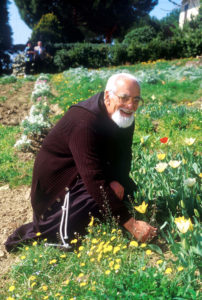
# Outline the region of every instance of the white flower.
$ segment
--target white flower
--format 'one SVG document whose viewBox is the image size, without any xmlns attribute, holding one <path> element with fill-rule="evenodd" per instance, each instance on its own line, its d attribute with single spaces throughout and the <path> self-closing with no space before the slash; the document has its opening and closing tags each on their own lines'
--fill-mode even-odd
<svg viewBox="0 0 202 300">
<path fill-rule="evenodd" d="M 185 140 L 184 140 L 186 144 L 190 146 L 191 145 L 195 142 L 196 139 L 194 138 L 185 138 Z"/>
<path fill-rule="evenodd" d="M 189 187 L 192 187 L 196 182 L 196 178 L 189 178 L 185 180 L 184 179 L 184 184 Z"/>
<path fill-rule="evenodd" d="M 174 221 L 177 226 L 178 230 L 182 233 L 186 233 L 189 230 L 193 230 L 193 225 L 190 219 L 189 217 L 189 219 L 185 219 L 183 215 L 182 217 L 175 218 L 175 220 Z"/>
<path fill-rule="evenodd" d="M 181 162 L 181 161 L 174 160 L 170 160 L 169 165 L 173 168 L 178 168 L 180 166 Z"/>
<path fill-rule="evenodd" d="M 155 168 L 157 172 L 161 172 L 160 173 L 164 171 L 166 168 L 168 164 L 166 163 L 158 163 Z"/>
</svg>

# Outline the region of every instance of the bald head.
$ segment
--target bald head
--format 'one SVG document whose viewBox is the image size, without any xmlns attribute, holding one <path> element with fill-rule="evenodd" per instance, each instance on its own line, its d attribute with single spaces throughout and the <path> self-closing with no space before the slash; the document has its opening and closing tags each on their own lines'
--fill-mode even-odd
<svg viewBox="0 0 202 300">
<path fill-rule="evenodd" d="M 106 86 L 105 91 L 109 91 L 116 92 L 117 88 L 117 86 L 123 85 L 125 84 L 129 84 L 134 85 L 140 88 L 140 85 L 137 79 L 132 75 L 128 73 L 119 73 L 112 75 L 108 80 Z"/>
</svg>

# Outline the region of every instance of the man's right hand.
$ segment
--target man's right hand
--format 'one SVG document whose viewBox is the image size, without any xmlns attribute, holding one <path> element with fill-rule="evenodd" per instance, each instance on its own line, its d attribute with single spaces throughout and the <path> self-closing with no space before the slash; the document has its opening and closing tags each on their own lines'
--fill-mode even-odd
<svg viewBox="0 0 202 300">
<path fill-rule="evenodd" d="M 133 218 L 130 218 L 127 222 L 122 225 L 135 237 L 137 241 L 144 242 L 149 241 L 157 235 L 157 228 L 154 227 L 143 221 L 137 221 Z"/>
</svg>

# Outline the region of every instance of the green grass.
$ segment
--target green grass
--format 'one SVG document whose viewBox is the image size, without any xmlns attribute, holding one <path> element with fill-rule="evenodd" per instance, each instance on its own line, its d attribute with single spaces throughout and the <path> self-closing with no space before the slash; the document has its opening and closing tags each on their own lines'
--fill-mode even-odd
<svg viewBox="0 0 202 300">
<path fill-rule="evenodd" d="M 11 187 L 20 185 L 27 184 L 27 185 L 31 183 L 31 177 L 33 165 L 33 161 L 23 161 L 18 158 L 16 148 L 15 150 L 14 146 L 16 139 L 20 132 L 20 128 L 18 127 L 2 126 L 1 124 L 0 129 L 0 150 L 1 154 L 0 161 L 0 184 L 3 185 L 8 183 Z"/>
<path fill-rule="evenodd" d="M 45 299 L 142 299 L 148 300 L 153 299 L 199 299 L 201 259 L 201 234 L 200 217 L 202 208 L 200 199 L 201 191 L 201 112 L 195 102 L 201 97 L 200 74 L 200 68 L 186 68 L 186 60 L 175 60 L 170 62 L 164 61 L 96 70 L 72 69 L 60 74 L 51 75 L 51 82 L 58 94 L 55 98 L 50 99 L 50 103 L 57 103 L 65 112 L 71 104 L 79 102 L 104 89 L 108 76 L 119 70 L 129 71 L 139 76 L 142 82 L 142 95 L 145 100 L 145 105 L 139 108 L 135 115 L 136 125 L 133 142 L 133 156 L 131 168 L 131 176 L 137 184 L 137 190 L 130 204 L 130 209 L 135 218 L 147 221 L 159 228 L 159 240 L 149 245 L 130 246 L 131 238 L 126 232 L 122 232 L 116 223 L 110 222 L 100 225 L 89 227 L 89 232 L 85 239 L 74 240 L 72 246 L 76 246 L 72 251 L 64 252 L 58 249 L 44 246 L 44 242 L 21 247 L 17 253 L 20 261 L 12 269 L 8 276 L 8 281 L 2 292 L 2 299 Z M 8 183 L 13 186 L 23 184 L 31 184 L 31 171 L 33 162 L 25 163 L 19 161 L 13 146 L 20 131 L 19 127 L 0 126 L 0 148 L 1 152 L 0 181 L 1 185 Z M 181 233 L 176 227 L 175 218 L 182 216 L 193 223 L 193 230 L 189 229 L 186 233 Z M 140 214 L 134 207 L 140 205 L 144 200 L 148 205 L 148 209 L 144 214 Z M 167 163 L 164 171 L 158 172 L 156 167 L 159 162 Z M 188 178 L 194 179 L 195 183 L 190 187 L 185 184 Z M 165 145 L 159 141 L 163 137 L 168 137 L 168 141 Z M 192 145 L 187 145 L 186 138 L 195 139 Z M 179 166 L 172 168 L 172 161 L 179 161 Z M 166 155 L 161 162 L 158 157 L 160 153 Z M 58 121 L 59 116 L 53 120 Z"/>
</svg>

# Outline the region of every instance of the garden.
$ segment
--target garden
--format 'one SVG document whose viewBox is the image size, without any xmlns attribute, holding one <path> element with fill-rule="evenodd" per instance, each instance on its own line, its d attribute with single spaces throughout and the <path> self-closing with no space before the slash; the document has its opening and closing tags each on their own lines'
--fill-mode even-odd
<svg viewBox="0 0 202 300">
<path fill-rule="evenodd" d="M 88 227 L 88 234 L 84 237 L 77 236 L 69 242 L 71 249 L 67 251 L 46 245 L 46 240 L 40 239 L 40 232 L 36 233 L 38 240 L 19 247 L 17 252 L 10 254 L 1 254 L 0 263 L 10 257 L 12 263 L 7 271 L 1 276 L 0 283 L 1 288 L 0 299 L 12 300 L 17 299 L 83 300 L 90 299 L 163 299 L 200 299 L 201 287 L 200 277 L 201 273 L 202 239 L 201 232 L 201 150 L 201 112 L 202 90 L 201 81 L 202 69 L 200 60 L 196 58 L 150 61 L 136 64 L 96 69 L 89 69 L 82 67 L 72 68 L 56 74 L 41 74 L 19 78 L 12 76 L 0 76 L 0 91 L 8 90 L 4 94 L 0 92 L 0 109 L 8 105 L 9 93 L 18 91 L 28 105 L 21 116 L 21 120 L 14 124 L 10 122 L 4 123 L 0 118 L 0 149 L 1 153 L 0 176 L 0 203 L 6 206 L 8 216 L 7 223 L 1 224 L 1 233 L 7 233 L 24 222 L 31 221 L 31 209 L 29 205 L 29 188 L 31 183 L 34 158 L 44 138 L 51 128 L 71 106 L 103 90 L 109 76 L 117 72 L 128 72 L 136 76 L 140 83 L 144 102 L 135 113 L 135 128 L 133 140 L 133 155 L 130 176 L 138 186 L 133 198 L 129 199 L 129 209 L 136 219 L 146 221 L 158 228 L 158 236 L 149 243 L 141 243 L 136 241 L 109 216 L 103 225 L 92 217 Z M 19 220 L 6 232 L 6 228 L 17 219 L 17 213 L 23 214 L 23 218 Z M 14 200 L 21 190 L 21 202 Z M 23 85 L 27 87 L 28 94 L 22 92 Z M 16 96 L 15 104 L 23 109 L 24 105 L 18 105 Z M 7 199 L 6 205 L 2 195 Z M 24 211 L 18 209 L 23 205 Z M 5 213 L 1 213 L 3 221 Z"/>
</svg>

